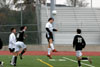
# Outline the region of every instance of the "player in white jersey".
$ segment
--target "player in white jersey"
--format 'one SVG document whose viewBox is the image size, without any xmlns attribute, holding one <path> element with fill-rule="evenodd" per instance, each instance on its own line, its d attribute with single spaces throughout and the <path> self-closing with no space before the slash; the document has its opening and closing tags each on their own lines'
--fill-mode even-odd
<svg viewBox="0 0 100 67">
<path fill-rule="evenodd" d="M 48 23 L 46 23 L 46 37 L 48 41 L 48 55 L 47 56 L 51 59 L 52 59 L 51 55 L 50 51 L 51 52 L 52 49 L 52 52 L 57 52 L 55 48 L 54 49 L 53 40 L 54 42 L 53 36 L 53 32 L 58 30 L 56 28 L 55 30 L 52 24 L 54 21 L 54 19 L 53 18 L 49 18 L 48 21 Z"/>
<path fill-rule="evenodd" d="M 20 30 L 17 35 L 17 42 L 15 44 L 15 48 L 14 55 L 15 53 L 14 57 L 13 62 L 14 60 L 14 66 L 16 66 L 18 54 L 20 57 L 20 59 L 22 59 L 22 55 L 26 52 L 27 48 L 25 44 L 24 45 L 24 40 L 26 36 L 25 37 L 25 32 L 27 29 L 27 27 L 26 26 L 22 26 L 21 28 L 20 26 Z M 22 49 L 21 53 L 19 54 L 20 49 Z"/>
<path fill-rule="evenodd" d="M 10 52 L 14 55 L 15 46 L 16 40 L 16 35 L 15 37 L 16 31 L 16 29 L 15 28 L 11 28 L 11 34 L 9 36 L 9 46 L 8 47 Z M 11 61 L 12 61 L 11 63 L 9 64 L 13 65 L 13 60 L 12 62 L 13 58 L 14 60 L 14 56 L 13 56 Z"/>
</svg>

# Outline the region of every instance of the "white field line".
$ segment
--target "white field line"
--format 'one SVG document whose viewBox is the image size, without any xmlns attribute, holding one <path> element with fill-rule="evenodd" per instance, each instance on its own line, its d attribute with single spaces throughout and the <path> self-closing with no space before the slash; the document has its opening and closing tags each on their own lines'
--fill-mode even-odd
<svg viewBox="0 0 100 67">
<path fill-rule="evenodd" d="M 77 61 L 66 57 L 63 57 L 63 58 L 73 62 L 77 63 Z M 85 63 L 80 63 L 82 64 L 89 67 L 96 67 Z"/>
<path fill-rule="evenodd" d="M 55 62 L 56 61 L 63 62 L 67 60 L 64 59 L 49 59 L 49 61 Z"/>
</svg>

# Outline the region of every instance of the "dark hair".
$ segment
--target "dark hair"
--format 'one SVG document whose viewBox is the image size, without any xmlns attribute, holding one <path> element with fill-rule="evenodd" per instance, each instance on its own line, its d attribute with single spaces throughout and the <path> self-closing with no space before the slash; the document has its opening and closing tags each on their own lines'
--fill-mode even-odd
<svg viewBox="0 0 100 67">
<path fill-rule="evenodd" d="M 48 21 L 53 20 L 55 19 L 53 18 L 49 18 Z"/>
<path fill-rule="evenodd" d="M 82 30 L 81 32 L 81 29 L 77 29 L 77 33 L 80 34 L 81 34 Z"/>
<path fill-rule="evenodd" d="M 14 29 L 16 28 L 11 28 L 11 33 Z"/>
<path fill-rule="evenodd" d="M 23 27 L 20 27 L 21 32 L 26 26 L 22 26 Z"/>
</svg>

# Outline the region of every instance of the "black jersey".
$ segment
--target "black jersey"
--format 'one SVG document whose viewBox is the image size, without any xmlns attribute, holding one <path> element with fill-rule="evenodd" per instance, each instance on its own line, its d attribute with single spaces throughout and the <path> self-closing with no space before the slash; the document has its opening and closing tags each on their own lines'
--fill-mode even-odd
<svg viewBox="0 0 100 67">
<path fill-rule="evenodd" d="M 0 37 L 0 49 L 2 49 L 3 45 L 3 43 Z"/>
<path fill-rule="evenodd" d="M 17 41 L 22 41 L 23 42 L 25 38 L 24 33 L 24 31 L 20 31 L 19 33 L 18 31 L 17 37 Z"/>
<path fill-rule="evenodd" d="M 82 50 L 86 45 L 86 43 L 84 39 L 81 35 L 77 35 L 74 37 L 73 44 L 73 48 L 75 48 L 76 52 L 78 50 Z"/>
</svg>

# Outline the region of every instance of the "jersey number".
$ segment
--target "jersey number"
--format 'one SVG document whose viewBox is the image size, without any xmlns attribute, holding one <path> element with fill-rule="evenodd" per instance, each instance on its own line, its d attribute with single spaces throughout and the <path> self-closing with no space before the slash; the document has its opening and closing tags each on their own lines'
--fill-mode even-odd
<svg viewBox="0 0 100 67">
<path fill-rule="evenodd" d="M 17 38 L 19 38 L 19 32 L 17 35 Z"/>
<path fill-rule="evenodd" d="M 78 38 L 78 43 L 82 43 L 82 38 Z"/>
</svg>

